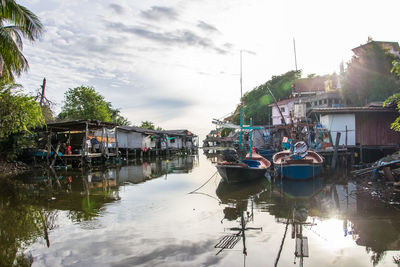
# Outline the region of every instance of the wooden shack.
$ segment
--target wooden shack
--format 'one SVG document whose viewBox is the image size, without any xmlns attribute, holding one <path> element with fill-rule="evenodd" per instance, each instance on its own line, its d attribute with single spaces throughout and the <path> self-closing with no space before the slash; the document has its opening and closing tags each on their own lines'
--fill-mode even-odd
<svg viewBox="0 0 400 267">
<path fill-rule="evenodd" d="M 345 108 L 327 108 L 313 109 L 312 113 L 319 115 L 319 119 L 322 125 L 332 133 L 332 140 L 335 140 L 337 132 L 341 132 L 340 145 L 345 144 L 347 135 L 347 145 L 349 146 L 360 145 L 366 147 L 394 147 L 398 148 L 400 143 L 400 133 L 390 129 L 391 125 L 399 115 L 397 111 L 393 108 L 377 107 L 347 107 Z"/>
<path fill-rule="evenodd" d="M 111 123 L 103 122 L 96 120 L 76 120 L 74 121 L 56 122 L 47 124 L 46 128 L 38 130 L 45 138 L 45 145 L 44 150 L 46 159 L 49 166 L 54 166 L 57 162 L 63 165 L 71 164 L 80 166 L 93 163 L 95 161 L 101 162 L 111 158 L 118 158 L 118 142 L 116 133 L 117 129 L 115 124 Z"/>
<path fill-rule="evenodd" d="M 393 108 L 378 106 L 367 106 L 365 107 L 326 108 L 312 109 L 308 117 L 314 118 L 317 117 L 322 126 L 331 132 L 332 140 L 336 140 L 337 133 L 341 132 L 340 143 L 338 144 L 351 148 L 357 148 L 360 154 L 366 151 L 381 151 L 383 154 L 378 154 L 367 161 L 372 161 L 376 158 L 395 151 L 399 149 L 400 141 L 400 133 L 391 129 L 391 125 L 400 114 Z"/>
<path fill-rule="evenodd" d="M 174 151 L 180 151 L 178 150 L 189 152 L 194 150 L 197 149 L 198 145 L 198 136 L 187 130 L 164 130 L 159 132 L 165 136 L 166 143 L 166 147 L 170 150 Z"/>
<path fill-rule="evenodd" d="M 197 136 L 187 130 L 164 130 L 160 131 L 131 126 L 118 126 L 118 146 L 125 158 L 134 157 L 153 156 L 164 155 L 181 151 L 185 151 L 189 152 L 195 150 L 197 147 Z"/>
<path fill-rule="evenodd" d="M 122 154 L 127 158 L 130 156 L 137 157 L 141 157 L 144 155 L 159 155 L 166 147 L 164 139 L 162 134 L 157 131 L 138 127 L 132 126 L 118 126 L 118 136 L 119 148 Z"/>
</svg>

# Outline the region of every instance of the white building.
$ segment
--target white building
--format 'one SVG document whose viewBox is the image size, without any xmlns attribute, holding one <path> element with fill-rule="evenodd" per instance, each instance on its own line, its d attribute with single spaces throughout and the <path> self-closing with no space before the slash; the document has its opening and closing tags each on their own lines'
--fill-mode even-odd
<svg viewBox="0 0 400 267">
<path fill-rule="evenodd" d="M 292 111 L 293 113 L 295 103 L 297 99 L 298 98 L 294 98 L 290 99 L 286 99 L 273 104 L 268 105 L 273 108 L 272 109 L 272 125 L 279 125 L 284 124 L 282 117 L 284 117 L 286 124 L 290 124 L 291 123 L 291 119 L 290 115 Z M 282 114 L 282 115 L 280 113 L 277 107 L 278 106 Z"/>
</svg>

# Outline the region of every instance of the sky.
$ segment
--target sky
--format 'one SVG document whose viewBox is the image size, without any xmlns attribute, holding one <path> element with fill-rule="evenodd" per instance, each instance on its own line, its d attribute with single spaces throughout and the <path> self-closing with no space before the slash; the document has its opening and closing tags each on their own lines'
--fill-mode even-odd
<svg viewBox="0 0 400 267">
<path fill-rule="evenodd" d="M 91 86 L 116 108 L 134 125 L 140 125 L 142 121 L 150 121 L 164 129 L 187 129 L 199 135 L 201 140 L 215 127 L 211 122 L 213 118 L 221 118 L 233 111 L 240 100 L 240 51 L 242 51 L 242 87 L 244 93 L 266 82 L 273 76 L 282 74 L 295 69 L 294 40 L 296 49 L 297 67 L 303 71 L 303 76 L 310 74 L 324 75 L 339 71 L 340 63 L 349 61 L 353 54 L 351 49 L 365 43 L 370 36 L 377 41 L 400 41 L 400 33 L 395 26 L 399 23 L 398 12 L 400 1 L 396 0 L 371 1 L 341 0 L 331 1 L 309 0 L 300 1 L 296 0 L 265 1 L 259 0 L 140 0 L 133 1 L 125 0 L 25 0 L 17 2 L 37 14 L 46 28 L 41 39 L 33 43 L 25 41 L 23 52 L 29 62 L 30 70 L 16 80 L 34 95 L 46 77 L 46 97 L 55 104 L 54 108 L 56 115 L 61 110 L 65 92 L 70 88 L 81 86 Z"/>
</svg>

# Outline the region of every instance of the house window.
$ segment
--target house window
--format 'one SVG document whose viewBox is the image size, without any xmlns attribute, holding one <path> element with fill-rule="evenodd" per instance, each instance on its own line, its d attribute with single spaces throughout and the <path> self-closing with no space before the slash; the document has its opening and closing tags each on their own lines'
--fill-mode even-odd
<svg viewBox="0 0 400 267">
<path fill-rule="evenodd" d="M 334 104 L 338 104 L 339 103 L 339 99 L 334 99 Z"/>
<path fill-rule="evenodd" d="M 327 104 L 327 99 L 325 99 L 323 100 L 324 104 Z"/>
<path fill-rule="evenodd" d="M 332 99 L 328 99 L 328 104 L 332 104 Z"/>
<path fill-rule="evenodd" d="M 317 106 L 317 101 L 314 101 L 314 106 Z"/>
<path fill-rule="evenodd" d="M 175 138 L 171 138 L 173 139 L 170 139 L 170 143 L 175 143 Z"/>
<path fill-rule="evenodd" d="M 283 114 L 285 112 L 285 108 L 283 107 L 280 108 L 280 109 Z"/>
<path fill-rule="evenodd" d="M 320 100 L 318 101 L 319 105 L 322 105 L 322 100 Z"/>
</svg>

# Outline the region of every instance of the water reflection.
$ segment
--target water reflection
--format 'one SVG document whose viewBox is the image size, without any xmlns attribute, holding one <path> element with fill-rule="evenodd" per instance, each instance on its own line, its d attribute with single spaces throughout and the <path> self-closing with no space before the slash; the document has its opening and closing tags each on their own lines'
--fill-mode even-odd
<svg viewBox="0 0 400 267">
<path fill-rule="evenodd" d="M 286 202 L 279 202 L 279 205 L 274 206 L 274 210 L 279 209 L 279 213 L 277 213 L 277 222 L 285 224 L 285 228 L 280 246 L 275 261 L 274 266 L 278 266 L 278 265 L 284 245 L 289 227 L 291 227 L 291 239 L 294 243 L 294 265 L 298 259 L 299 266 L 303 266 L 305 258 L 309 258 L 309 251 L 308 238 L 304 233 L 303 228 L 307 227 L 311 228 L 316 225 L 315 221 L 309 219 L 309 212 L 314 206 L 312 205 L 318 202 L 318 193 L 322 191 L 323 185 L 323 180 L 320 176 L 315 178 L 303 181 L 295 181 L 287 179 L 282 179 L 270 180 L 270 186 L 271 194 L 276 194 L 284 199 Z"/>
<path fill-rule="evenodd" d="M 88 221 L 98 216 L 103 210 L 106 204 L 120 200 L 119 191 L 119 186 L 129 183 L 137 184 L 149 180 L 163 177 L 167 179 L 168 174 L 177 173 L 189 173 L 194 167 L 198 165 L 198 160 L 196 156 L 189 156 L 185 157 L 178 157 L 165 160 L 157 159 L 153 161 L 143 162 L 136 164 L 129 164 L 115 168 L 82 169 L 81 171 L 65 169 L 59 170 L 51 169 L 39 174 L 26 176 L 22 178 L 23 183 L 31 189 L 27 194 L 33 194 L 38 200 L 38 201 L 52 209 L 68 211 L 70 219 L 75 222 Z"/>
<path fill-rule="evenodd" d="M 294 265 L 315 266 L 338 265 L 347 266 L 390 265 L 400 260 L 400 213 L 375 200 L 361 189 L 357 182 L 342 178 L 340 184 L 333 181 L 332 176 L 320 177 L 301 182 L 282 179 L 262 180 L 240 185 L 222 183 L 212 164 L 201 154 L 201 165 L 197 156 L 148 161 L 124 165 L 117 168 L 103 168 L 88 170 L 51 170 L 23 177 L 20 182 L 1 181 L 0 231 L 0 266 L 23 265 L 54 266 L 67 265 L 134 266 L 202 266 L 206 265 L 231 266 L 283 266 Z M 88 258 L 87 248 L 97 251 Z M 199 194 L 190 194 L 195 188 Z"/>
<path fill-rule="evenodd" d="M 168 178 L 168 174 L 179 173 L 190 173 L 193 169 L 199 165 L 198 160 L 198 155 L 194 156 L 190 156 L 171 158 L 166 160 L 158 159 L 152 161 L 144 162 L 137 165 L 131 164 L 124 166 L 119 169 L 119 179 L 120 183 L 135 183 L 133 184 L 141 183 L 147 180 L 163 177 L 166 179 Z"/>
<path fill-rule="evenodd" d="M 42 237 L 45 241 L 48 248 L 50 246 L 49 231 L 53 230 L 56 226 L 56 221 L 58 212 L 39 205 L 37 199 L 32 198 L 30 194 L 26 194 L 27 191 L 25 186 L 13 181 L 5 180 L 0 180 L 0 244 L 0 266 L 30 266 L 34 260 L 30 253 L 24 253 L 23 249 Z"/>
<path fill-rule="evenodd" d="M 259 180 L 244 184 L 228 184 L 221 180 L 216 190 L 216 194 L 220 200 L 225 206 L 223 210 L 224 216 L 221 222 L 222 224 L 224 220 L 232 221 L 236 221 L 240 226 L 224 228 L 225 235 L 221 237 L 217 244 L 213 247 L 219 249 L 216 255 L 220 254 L 223 250 L 235 248 L 236 244 L 242 239 L 242 252 L 244 256 L 244 263 L 247 255 L 246 238 L 246 231 L 253 230 L 262 231 L 262 227 L 248 227 L 248 223 L 254 223 L 254 214 L 253 203 L 254 199 L 266 189 L 267 181 L 265 180 Z M 227 236 L 226 232 L 230 232 Z"/>
<path fill-rule="evenodd" d="M 150 162 L 143 162 L 137 165 L 128 165 L 115 168 L 105 168 L 85 170 L 53 169 L 46 170 L 22 176 L 19 181 L 0 179 L 0 266 L 30 266 L 34 260 L 30 253 L 24 253 L 24 249 L 34 243 L 43 241 L 46 247 L 51 247 L 50 233 L 59 227 L 57 223 L 59 213 L 63 211 L 67 213 L 67 218 L 73 222 L 78 223 L 86 221 L 92 221 L 104 211 L 107 204 L 121 200 L 118 187 L 127 183 L 140 183 L 150 179 L 165 177 L 169 174 L 178 173 L 189 173 L 198 163 L 198 157 L 187 156 L 189 157 L 172 158 L 168 160 L 157 160 Z M 93 229 L 96 224 L 80 224 L 87 229 Z"/>
</svg>

